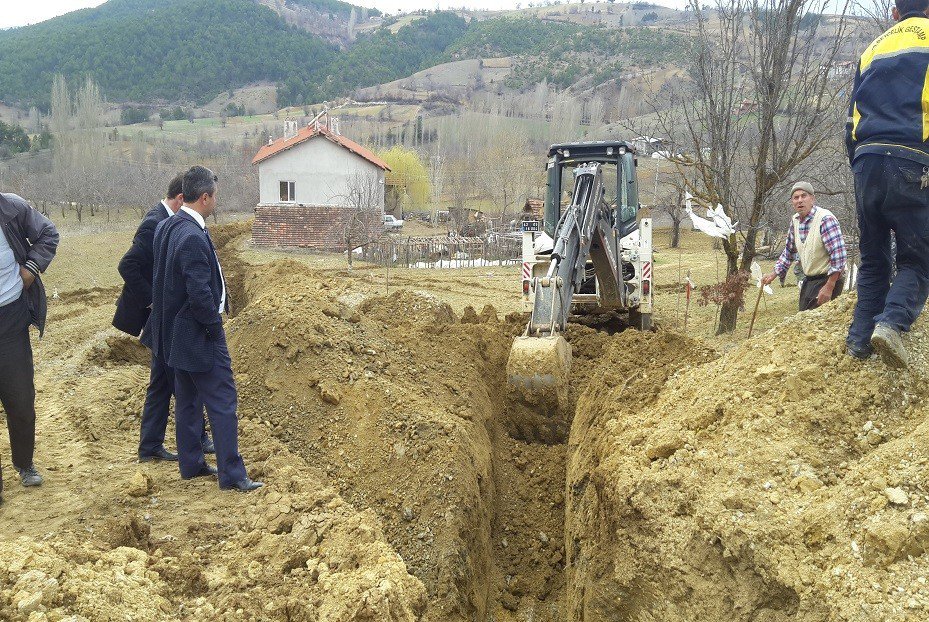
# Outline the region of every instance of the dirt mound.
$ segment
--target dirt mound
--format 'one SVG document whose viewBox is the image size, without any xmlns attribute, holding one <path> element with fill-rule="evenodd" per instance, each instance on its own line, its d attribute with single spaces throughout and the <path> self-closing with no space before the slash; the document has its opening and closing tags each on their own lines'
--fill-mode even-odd
<svg viewBox="0 0 929 622">
<path fill-rule="evenodd" d="M 125 520 L 111 519 L 102 533 L 103 540 L 72 535 L 44 543 L 23 540 L 0 543 L 4 566 L 0 571 L 0 618 L 13 621 L 61 619 L 68 615 L 87 620 L 119 620 L 218 619 L 222 618 L 315 621 L 378 620 L 408 622 L 419 619 L 425 607 L 425 592 L 420 582 L 408 575 L 402 560 L 387 546 L 372 516 L 355 512 L 330 490 L 318 487 L 308 493 L 292 468 L 278 464 L 271 467 L 270 474 L 295 476 L 290 485 L 262 493 L 239 517 L 190 523 L 185 539 L 161 539 L 157 545 L 149 542 L 150 525 L 136 515 Z"/>
<path fill-rule="evenodd" d="M 136 339 L 126 335 L 113 335 L 107 337 L 104 342 L 95 346 L 89 354 L 89 360 L 102 366 L 123 365 L 134 365 L 149 366 L 151 358 L 151 352 Z"/>
<path fill-rule="evenodd" d="M 487 426 L 495 411 L 484 376 L 500 379 L 509 328 L 501 323 L 460 325 L 449 307 L 433 297 L 406 290 L 358 299 L 336 281 L 323 279 L 297 262 L 277 262 L 254 270 L 246 285 L 250 303 L 230 325 L 229 334 L 238 371 L 242 416 L 266 425 L 287 447 L 313 465 L 354 505 L 375 512 L 383 522 L 388 540 L 428 588 L 433 619 L 467 618 L 488 608 L 489 531 L 493 478 Z"/>
<path fill-rule="evenodd" d="M 909 373 L 895 374 L 878 361 L 860 362 L 843 354 L 844 336 L 854 299 L 845 297 L 821 310 L 797 315 L 775 329 L 742 344 L 715 361 L 693 367 L 664 382 L 664 364 L 681 355 L 680 348 L 669 348 L 621 373 L 622 363 L 610 355 L 580 402 L 571 441 L 580 447 L 571 458 L 568 471 L 569 507 L 569 619 L 581 621 L 651 619 L 700 620 L 923 620 L 927 614 L 926 501 L 929 428 L 926 423 L 926 357 L 929 347 L 919 330 L 909 339 L 915 362 Z"/>
<path fill-rule="evenodd" d="M 416 289 L 434 277 L 391 276 L 391 289 L 371 271 L 316 270 L 294 260 L 249 266 L 236 254 L 248 223 L 215 229 L 235 315 L 226 325 L 239 392 L 240 446 L 250 474 L 268 485 L 250 495 L 220 494 L 213 479 L 180 480 L 174 465 L 135 462 L 139 420 L 148 373 L 146 352 L 109 326 L 115 289 L 65 293 L 52 303 L 55 325 L 36 346 L 39 399 L 39 464 L 48 481 L 41 489 L 8 488 L 0 517 L 0 620 L 218 619 L 425 622 L 584 622 L 636 620 L 803 622 L 929 619 L 929 510 L 926 342 L 921 326 L 908 340 L 915 361 L 909 373 L 893 374 L 878 361 L 857 362 L 841 352 L 852 297 L 798 316 L 720 356 L 703 344 L 668 331 L 634 332 L 613 315 L 581 317 L 565 331 L 574 356 L 556 436 L 532 443 L 507 421 L 506 364 L 512 342 L 527 319 L 480 306 L 497 293 L 483 281 L 436 275 L 438 297 Z M 546 425 L 552 416 L 533 412 Z"/>
</svg>

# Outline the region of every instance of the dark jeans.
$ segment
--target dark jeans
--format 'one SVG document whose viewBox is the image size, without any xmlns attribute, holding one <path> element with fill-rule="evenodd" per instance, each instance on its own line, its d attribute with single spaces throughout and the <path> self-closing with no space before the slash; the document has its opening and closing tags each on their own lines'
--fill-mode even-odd
<svg viewBox="0 0 929 622">
<path fill-rule="evenodd" d="M 885 323 L 901 331 L 908 331 L 922 310 L 929 293 L 929 189 L 920 189 L 920 179 L 923 174 L 923 165 L 906 159 L 881 155 L 861 155 L 853 165 L 860 240 L 860 266 L 857 286 L 858 298 L 847 341 L 853 346 L 864 347 L 868 345 L 876 323 Z M 891 285 L 892 256 L 890 239 L 891 230 L 895 233 L 897 274 Z"/>
<path fill-rule="evenodd" d="M 6 414 L 7 424 L 9 433 L 13 466 L 19 468 L 27 468 L 33 466 L 36 424 L 34 377 L 33 357 L 29 333 L 30 315 L 24 295 L 16 301 L 0 307 L 0 401 Z"/>
<path fill-rule="evenodd" d="M 805 277 L 802 282 L 799 298 L 799 311 L 803 311 L 818 308 L 817 299 L 822 286 L 827 282 L 829 275 L 818 275 L 820 276 Z M 843 292 L 844 286 L 844 279 L 840 277 L 836 283 L 832 294 L 830 300 L 834 300 Z"/>
<path fill-rule="evenodd" d="M 210 421 L 216 453 L 216 461 L 220 486 L 228 486 L 247 477 L 244 463 L 238 451 L 237 390 L 234 381 L 231 360 L 223 333 L 210 343 L 214 350 L 214 366 L 209 372 L 198 373 L 175 370 L 176 432 L 180 472 L 182 477 L 194 477 L 205 465 L 203 450 L 199 442 L 199 433 L 202 428 L 202 411 L 198 409 L 200 399 L 205 407 Z"/>
<path fill-rule="evenodd" d="M 161 359 L 152 354 L 150 368 L 150 378 L 142 415 L 140 429 L 140 442 L 138 450 L 139 457 L 150 455 L 163 446 L 170 407 L 170 399 L 174 392 L 174 371 L 163 363 Z M 200 436 L 201 444 L 205 445 L 210 441 L 204 425 L 201 425 L 201 431 Z M 203 412 L 202 404 L 198 402 L 197 406 L 199 413 Z M 201 419 L 201 424 L 206 420 Z"/>
</svg>

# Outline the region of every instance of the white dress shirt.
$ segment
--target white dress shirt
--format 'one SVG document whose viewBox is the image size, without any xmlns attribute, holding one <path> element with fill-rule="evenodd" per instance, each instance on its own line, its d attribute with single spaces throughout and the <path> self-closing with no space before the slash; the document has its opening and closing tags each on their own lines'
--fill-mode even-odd
<svg viewBox="0 0 929 622">
<path fill-rule="evenodd" d="M 221 279 L 222 287 L 221 298 L 218 311 L 221 315 L 225 310 L 226 292 L 225 282 L 218 256 L 214 249 L 214 254 Z M 189 207 L 185 204 L 179 208 L 192 217 L 202 229 L 206 230 L 204 218 L 198 212 Z"/>
<path fill-rule="evenodd" d="M 174 215 L 175 213 L 176 212 L 172 211 L 170 207 L 166 204 L 165 200 L 162 200 L 161 203 L 165 209 L 169 217 Z"/>
</svg>

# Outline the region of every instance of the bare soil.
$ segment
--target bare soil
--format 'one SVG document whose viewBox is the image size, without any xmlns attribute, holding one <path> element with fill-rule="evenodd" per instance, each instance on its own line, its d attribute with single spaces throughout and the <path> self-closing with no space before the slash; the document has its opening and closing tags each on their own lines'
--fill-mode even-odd
<svg viewBox="0 0 929 622">
<path fill-rule="evenodd" d="M 0 516 L 0 620 L 348 620 L 543 622 L 621 620 L 749 621 L 918 620 L 929 618 L 927 491 L 924 470 L 929 455 L 929 428 L 925 428 L 927 344 L 920 325 L 908 341 L 916 362 L 909 372 L 894 374 L 876 360 L 861 363 L 843 356 L 841 345 L 853 298 L 796 317 L 721 354 L 704 342 L 663 328 L 651 334 L 626 331 L 612 318 L 583 318 L 568 328 L 574 363 L 560 415 L 566 427 L 561 437 L 521 435 L 510 425 L 505 366 L 511 343 L 524 324 L 498 279 L 482 290 L 481 280 L 441 271 L 396 276 L 389 294 L 369 269 L 349 271 L 300 260 L 255 261 L 256 253 L 242 250 L 249 224 L 238 223 L 213 230 L 229 283 L 234 315 L 226 324 L 240 398 L 240 444 L 249 472 L 268 486 L 248 495 L 219 492 L 215 480 L 181 481 L 173 464 L 137 464 L 134 454 L 147 375 L 147 351 L 109 327 L 116 287 L 65 290 L 52 304 L 47 337 L 36 344 L 39 426 L 38 464 L 48 478 L 43 488 L 27 490 L 8 480 Z"/>
</svg>

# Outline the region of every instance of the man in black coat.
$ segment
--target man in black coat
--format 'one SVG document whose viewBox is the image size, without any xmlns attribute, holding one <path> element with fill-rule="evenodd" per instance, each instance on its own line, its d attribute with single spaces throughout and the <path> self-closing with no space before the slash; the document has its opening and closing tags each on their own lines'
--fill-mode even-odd
<svg viewBox="0 0 929 622">
<path fill-rule="evenodd" d="M 152 302 L 153 250 L 154 231 L 159 223 L 175 214 L 183 202 L 182 183 L 184 174 L 179 174 L 170 182 L 166 198 L 151 208 L 141 222 L 134 237 L 132 245 L 119 263 L 118 270 L 124 281 L 124 287 L 119 298 L 112 323 L 118 329 L 133 336 L 139 336 L 148 318 Z M 169 414 L 170 400 L 174 390 L 173 377 L 168 371 L 163 361 L 152 354 L 150 379 L 142 415 L 138 456 L 141 461 L 158 460 L 177 460 L 177 456 L 164 448 L 165 433 Z M 207 453 L 213 453 L 213 444 L 204 428 L 201 438 L 201 444 Z"/>
<path fill-rule="evenodd" d="M 33 355 L 28 327 L 33 324 L 43 335 L 47 311 L 45 290 L 40 277 L 54 257 L 59 241 L 59 235 L 54 225 L 18 195 L 0 193 L 0 314 L 0 400 L 7 419 L 13 464 L 24 486 L 39 486 L 43 480 L 33 465 L 36 423 Z M 2 494 L 2 477 L 0 477 L 0 494 Z"/>
<path fill-rule="evenodd" d="M 213 213 L 216 203 L 217 179 L 210 169 L 195 165 L 183 176 L 184 203 L 176 216 L 165 220 L 157 227 L 154 242 L 153 300 L 151 313 L 141 340 L 174 371 L 176 407 L 176 431 L 180 473 L 183 479 L 218 474 L 220 488 L 250 491 L 264 485 L 249 478 L 238 450 L 237 395 L 221 314 L 228 311 L 227 291 L 218 257 L 205 226 L 205 219 Z M 207 465 L 198 439 L 203 422 L 198 406 L 198 397 L 206 407 L 215 441 L 217 469 Z"/>
</svg>

